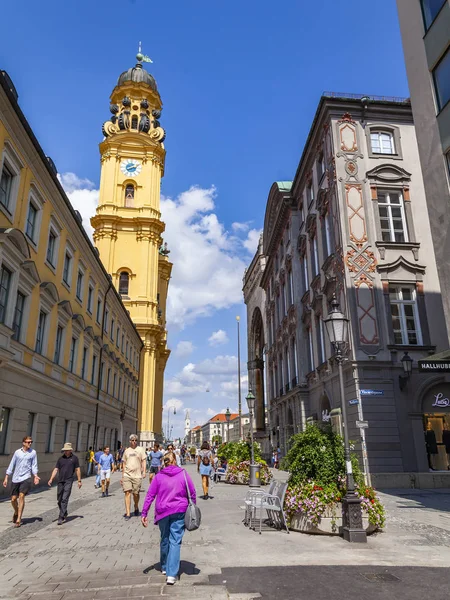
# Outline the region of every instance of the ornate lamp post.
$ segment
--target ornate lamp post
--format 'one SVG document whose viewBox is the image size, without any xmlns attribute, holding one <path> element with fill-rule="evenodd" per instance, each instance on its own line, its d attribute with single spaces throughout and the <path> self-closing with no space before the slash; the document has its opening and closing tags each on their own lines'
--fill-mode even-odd
<svg viewBox="0 0 450 600">
<path fill-rule="evenodd" d="M 331 311 L 328 316 L 324 321 L 329 338 L 335 353 L 335 359 L 338 364 L 341 403 L 344 434 L 347 492 L 343 500 L 342 507 L 343 515 L 343 526 L 342 530 L 344 539 L 350 542 L 367 542 L 366 532 L 363 528 L 361 502 L 358 495 L 356 494 L 351 462 L 348 432 L 347 409 L 346 405 L 342 365 L 345 359 L 345 355 L 347 351 L 348 339 L 349 321 L 340 310 L 339 303 L 334 295 L 331 304 Z"/>
<path fill-rule="evenodd" d="M 251 458 L 249 470 L 250 471 L 249 478 L 249 487 L 260 487 L 260 465 L 255 464 L 254 457 L 253 430 L 253 417 L 255 405 L 255 396 L 250 389 L 246 397 L 247 405 L 249 410 L 250 424 L 250 432 L 251 454 Z"/>
<path fill-rule="evenodd" d="M 229 428 L 231 416 L 231 413 L 228 407 L 225 413 L 225 414 L 225 415 L 227 426 L 227 444 L 229 441 Z"/>
<path fill-rule="evenodd" d="M 238 440 L 240 440 L 242 436 L 242 417 L 241 394 L 241 384 L 240 361 L 240 316 L 236 316 L 237 326 L 237 340 L 238 362 L 238 412 L 239 416 L 238 419 L 239 433 Z"/>
<path fill-rule="evenodd" d="M 169 421 L 170 413 L 172 412 L 171 409 L 172 408 L 173 408 L 173 414 L 176 415 L 176 407 L 174 406 L 175 407 L 168 407 L 167 410 L 167 441 L 171 440 L 170 439 L 170 434 Z"/>
</svg>

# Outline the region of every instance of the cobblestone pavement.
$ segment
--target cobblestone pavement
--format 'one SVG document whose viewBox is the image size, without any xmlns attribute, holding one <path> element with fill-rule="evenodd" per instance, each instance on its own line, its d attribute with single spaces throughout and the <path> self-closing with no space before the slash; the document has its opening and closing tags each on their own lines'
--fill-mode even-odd
<svg viewBox="0 0 450 600">
<path fill-rule="evenodd" d="M 6 528 L 0 533 L 0 597 L 9 600 L 78 600 L 136 598 L 149 600 L 156 597 L 233 599 L 270 598 L 288 599 L 297 589 L 299 598 L 308 598 L 321 571 L 317 567 L 336 568 L 328 578 L 350 581 L 356 565 L 360 574 L 359 590 L 370 592 L 375 584 L 369 578 L 385 573 L 399 573 L 399 567 L 422 567 L 422 578 L 430 591 L 434 589 L 433 600 L 441 600 L 442 575 L 450 565 L 450 490 L 395 490 L 381 494 L 388 513 L 388 525 L 385 532 L 370 537 L 367 546 L 350 545 L 337 537 L 308 536 L 267 530 L 260 536 L 242 525 L 242 502 L 246 487 L 217 484 L 211 491 L 214 498 L 208 501 L 198 500 L 204 518 L 200 530 L 186 533 L 183 542 L 180 581 L 173 587 L 165 586 L 165 579 L 159 572 L 159 530 L 153 524 L 144 530 L 138 517 L 124 522 L 123 495 L 115 473 L 110 498 L 101 499 L 98 491 L 93 489 L 93 478 L 85 479 L 81 492 L 74 485 L 67 524 L 57 527 L 56 488 L 30 496 L 26 509 L 25 524 L 20 529 Z M 12 512 L 9 503 L 0 504 L 0 521 L 3 526 L 11 518 Z M 368 598 L 389 597 L 393 588 L 385 582 L 387 596 L 369 594 Z M 199 490 L 200 482 L 192 464 L 188 466 Z M 408 570 L 403 569 L 399 578 L 404 581 Z M 331 591 L 324 588 L 324 598 L 329 598 Z M 277 478 L 286 475 L 277 471 Z"/>
</svg>

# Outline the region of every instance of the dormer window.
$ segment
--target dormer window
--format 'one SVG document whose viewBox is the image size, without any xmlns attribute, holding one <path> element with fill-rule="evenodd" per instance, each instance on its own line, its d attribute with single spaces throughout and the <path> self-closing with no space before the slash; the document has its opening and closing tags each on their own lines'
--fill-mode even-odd
<svg viewBox="0 0 450 600">
<path fill-rule="evenodd" d="M 393 134 L 389 132 L 379 131 L 373 131 L 372 129 L 370 136 L 372 153 L 377 154 L 395 154 L 395 149 L 394 138 Z"/>
<path fill-rule="evenodd" d="M 133 205 L 135 190 L 134 186 L 132 184 L 128 184 L 126 187 L 125 192 L 125 207 L 132 207 Z"/>
</svg>

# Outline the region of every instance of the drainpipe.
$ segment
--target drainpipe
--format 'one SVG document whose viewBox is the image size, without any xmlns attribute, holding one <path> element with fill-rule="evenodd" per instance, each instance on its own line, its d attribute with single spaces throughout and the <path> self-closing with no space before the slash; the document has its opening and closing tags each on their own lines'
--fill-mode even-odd
<svg viewBox="0 0 450 600">
<path fill-rule="evenodd" d="M 96 400 L 97 400 L 95 416 L 94 425 L 94 439 L 93 446 L 95 452 L 96 450 L 98 441 L 97 438 L 97 429 L 98 419 L 99 405 L 100 387 L 101 383 L 100 378 L 102 361 L 103 349 L 103 343 L 102 343 L 100 350 L 99 359 L 98 371 L 97 378 L 97 385 Z M 102 342 L 103 342 L 104 334 L 105 319 L 106 309 L 106 302 L 108 294 L 113 286 L 111 279 L 107 290 L 105 294 L 101 327 L 101 338 Z"/>
</svg>

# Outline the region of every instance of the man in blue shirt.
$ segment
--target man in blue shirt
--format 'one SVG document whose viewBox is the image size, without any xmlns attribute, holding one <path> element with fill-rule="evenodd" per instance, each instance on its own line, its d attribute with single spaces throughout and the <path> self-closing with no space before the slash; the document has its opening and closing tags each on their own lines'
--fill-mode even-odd
<svg viewBox="0 0 450 600">
<path fill-rule="evenodd" d="M 34 484 L 38 486 L 40 479 L 37 474 L 38 470 L 37 455 L 35 450 L 30 448 L 33 441 L 29 435 L 23 438 L 22 447 L 15 452 L 8 468 L 2 485 L 7 488 L 9 476 L 12 475 L 11 502 L 14 510 L 13 521 L 16 527 L 20 527 L 23 512 L 25 504 L 25 496 L 30 490 L 32 483 L 32 475 Z"/>
<path fill-rule="evenodd" d="M 148 456 L 150 461 L 150 467 L 149 482 L 151 483 L 153 478 L 159 471 L 162 465 L 162 460 L 164 453 L 159 450 L 159 444 L 155 442 L 153 451 L 150 451 Z"/>
<path fill-rule="evenodd" d="M 114 457 L 110 453 L 110 447 L 105 447 L 102 455 L 100 456 L 98 461 L 100 469 L 100 473 L 102 492 L 102 497 L 108 496 L 108 490 L 110 483 L 111 470 L 113 473 L 115 469 Z"/>
<path fill-rule="evenodd" d="M 94 458 L 94 463 L 96 471 L 96 481 L 94 487 L 97 488 L 95 489 L 100 488 L 101 483 L 100 470 L 99 460 L 105 449 L 99 448 L 97 452 L 95 453 Z"/>
</svg>

